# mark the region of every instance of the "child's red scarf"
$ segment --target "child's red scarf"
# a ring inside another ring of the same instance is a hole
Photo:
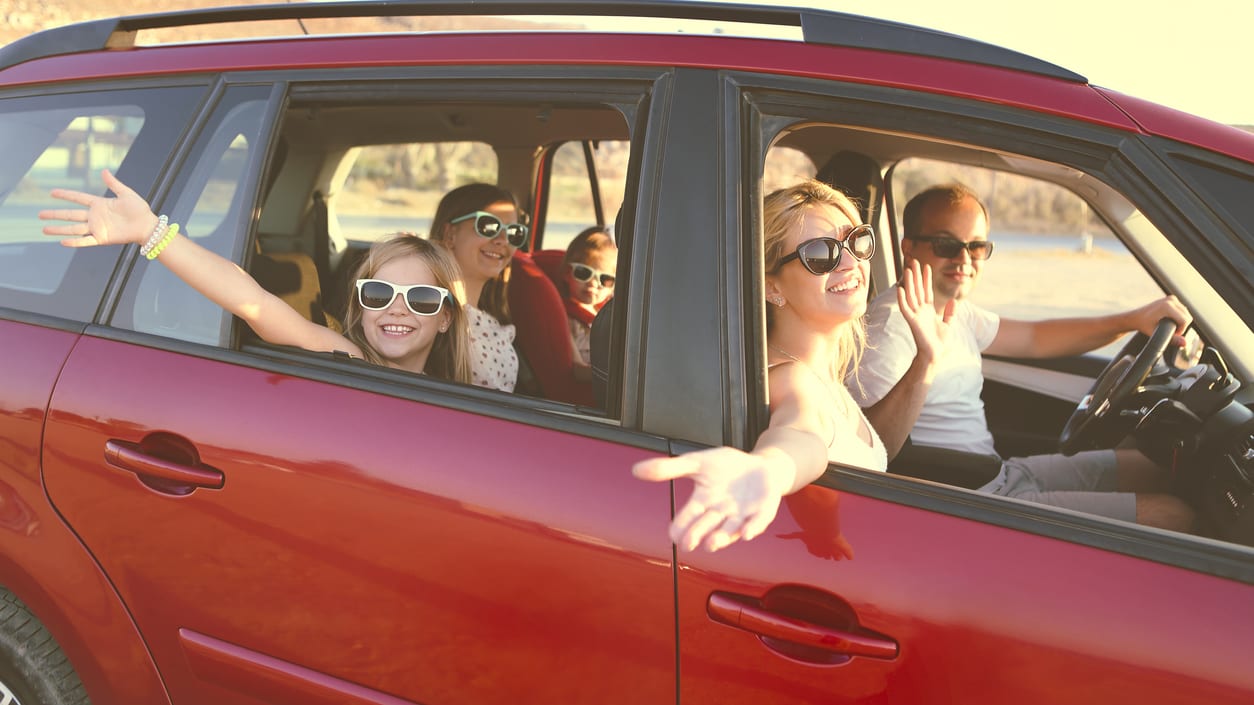
[[[586,326],[590,327],[597,313],[589,311],[571,298],[564,298],[564,304],[568,317],[579,321]]]

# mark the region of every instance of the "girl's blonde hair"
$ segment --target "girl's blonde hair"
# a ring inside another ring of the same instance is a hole
[[[412,233],[395,233],[387,239],[374,243],[350,280],[355,287],[356,280],[373,278],[386,263],[405,257],[416,256],[423,260],[431,270],[438,286],[448,289],[451,295],[443,304],[450,315],[450,325],[446,332],[437,334],[424,368],[425,374],[467,384],[471,383],[469,351],[469,328],[461,302],[465,297],[460,271],[450,252]],[[366,340],[362,325],[362,308],[354,290],[350,297],[344,322],[345,336],[360,348],[368,361],[382,365],[387,363]]]
[[[446,227],[452,219],[486,208],[496,203],[510,203],[514,208],[520,223],[526,223],[525,215],[512,193],[495,185],[484,183],[471,183],[451,190],[442,198],[433,217],[429,239],[433,242],[439,242],[447,246]],[[511,323],[507,294],[510,267],[508,262],[499,275],[485,283],[478,301],[473,303],[479,309],[493,316],[502,325]]]
[[[764,262],[766,274],[774,274],[780,267],[780,260],[792,253],[785,250],[788,235],[794,228],[801,229],[807,209],[820,205],[832,206],[841,212],[855,225],[862,223],[858,207],[843,193],[820,181],[809,179],[793,186],[777,190],[765,197],[763,208],[764,230]],[[834,369],[842,382],[855,372],[865,346],[866,334],[864,321],[860,318],[851,322],[839,340]],[[774,323],[772,309],[767,305],[767,325],[768,335]]]

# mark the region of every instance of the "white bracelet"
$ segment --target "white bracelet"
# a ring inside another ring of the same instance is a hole
[[[169,219],[167,215],[159,215],[158,222],[149,238],[141,248],[140,253],[141,256],[147,256],[152,249],[163,237],[168,227]]]

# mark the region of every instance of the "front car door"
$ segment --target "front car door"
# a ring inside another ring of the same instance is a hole
[[[902,477],[833,466],[821,481],[786,500],[775,523],[759,539],[714,553],[678,555],[681,702],[1058,702],[1246,702],[1254,692],[1254,680],[1239,661],[1250,645],[1247,631],[1233,627],[1253,620],[1251,548],[1115,522]],[[664,332],[684,338],[689,357],[655,361],[673,366],[676,376],[724,375],[724,397],[696,400],[684,409],[724,406],[724,416],[706,423],[673,419],[674,407],[646,402],[644,416],[691,433],[681,440],[749,446],[754,435],[737,428],[736,408],[763,409],[765,368],[758,214],[769,147],[789,135],[802,146],[801,131],[888,154],[956,141],[980,149],[1053,160],[1116,184],[1144,209],[1154,209],[1143,174],[1125,164],[1143,157],[1119,132],[1061,119],[1051,124],[1021,111],[967,101],[810,79],[692,72],[686,75],[694,125],[714,120],[719,130],[686,136],[720,146],[726,167],[722,193],[689,187],[685,217],[655,224],[652,297],[708,309],[687,313],[727,322],[722,339],[701,328]],[[805,66],[836,66],[856,58],[856,52],[816,49],[796,53]],[[677,154],[662,178],[692,185],[705,173]],[[691,485],[677,481],[676,507],[686,501]],[[730,291],[731,300],[712,301],[704,292]],[[696,106],[721,105],[732,108],[717,116]],[[1223,296],[1194,292],[1207,307]],[[651,344],[664,331],[646,325]],[[692,357],[706,360],[707,369],[686,364]],[[759,428],[765,413],[743,428]],[[1153,218],[1169,217],[1160,205]]]

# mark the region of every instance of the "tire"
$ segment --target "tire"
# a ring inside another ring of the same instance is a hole
[[[0,587],[0,705],[86,705],[90,702],[80,679],[60,647],[43,625],[18,598],[5,588]]]

